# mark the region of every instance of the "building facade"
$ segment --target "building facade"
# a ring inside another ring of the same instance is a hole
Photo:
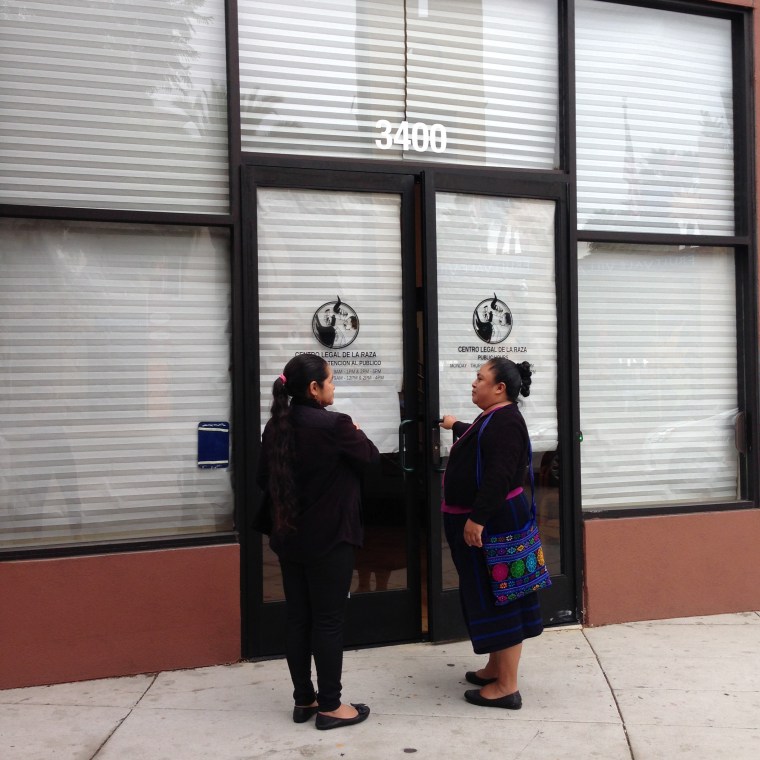
[[[0,5],[0,346],[0,688],[217,664],[282,653],[284,605],[276,559],[251,524],[260,498],[253,478],[273,380],[297,352],[318,352],[334,365],[337,409],[351,414],[382,452],[381,465],[364,476],[365,546],[358,556],[347,621],[347,645],[358,646],[418,640],[445,641],[462,635],[455,580],[440,524],[441,477],[451,442],[436,424],[443,414],[474,417],[468,389],[477,367],[493,355],[531,362],[535,376],[522,410],[531,432],[539,523],[554,585],[541,596],[546,624],[619,622],[760,608],[758,411],[756,91],[758,19],[754,1],[561,0],[156,0],[125,5],[108,0],[8,0]]]

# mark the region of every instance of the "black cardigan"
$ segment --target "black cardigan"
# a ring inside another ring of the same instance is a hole
[[[468,431],[469,424],[462,422],[454,423],[453,432],[460,437],[451,450],[444,477],[444,496],[446,504],[472,509],[470,519],[482,525],[503,506],[507,493],[523,485],[528,462],[529,440],[527,426],[517,404],[513,403],[496,410],[485,429],[480,441],[482,479],[478,489],[476,473],[478,434],[486,416],[480,415]]]
[[[342,541],[360,547],[363,539],[360,511],[360,471],[363,465],[379,460],[379,451],[361,430],[356,429],[350,417],[344,414],[329,411],[315,404],[294,403],[290,411],[295,437],[296,471],[296,484],[300,502],[295,532],[284,535],[272,534],[269,545],[281,557],[287,559],[312,559],[323,555]],[[268,495],[268,451],[272,443],[270,423],[264,429],[256,483],[265,491],[264,509],[272,502]]]

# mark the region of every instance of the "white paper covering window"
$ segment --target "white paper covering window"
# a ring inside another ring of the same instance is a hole
[[[229,369],[229,247],[226,234],[207,229],[5,220],[1,221],[0,331],[2,338],[0,369],[0,546],[17,547],[231,530],[233,505],[229,471],[197,468],[197,424],[202,421],[229,421],[231,400]]]
[[[226,213],[228,209],[225,24],[223,0],[135,0],[125,3],[84,0],[7,0],[0,11],[0,202],[101,208]]]
[[[730,20],[589,0],[576,0],[576,51],[578,226],[583,229],[692,234],[734,234],[734,206],[732,60],[731,24]]]
[[[579,325],[582,480],[582,504],[584,509],[735,500],[738,495],[738,456],[733,435],[737,408],[737,371],[735,273],[733,250],[721,249],[585,244],[579,245]]]
[[[516,362],[528,361],[534,367],[530,396],[519,404],[528,425],[535,452],[557,449],[556,377],[557,373],[556,340],[555,231],[555,203],[551,201],[501,198],[441,192],[436,195],[440,414],[452,414],[462,421],[473,420],[479,412],[470,399],[471,385],[480,366],[492,356],[503,356]],[[442,432],[443,455],[452,438]],[[478,319],[491,327],[477,331]]]
[[[321,354],[333,367],[336,388],[334,405],[329,409],[349,414],[383,454],[397,451],[403,371],[400,211],[400,195],[390,194],[262,188],[257,191],[260,362],[261,378],[261,429],[269,418],[273,382],[296,352]],[[319,342],[317,323],[329,329],[332,347]]]
[[[242,145],[245,151],[439,161],[450,163],[552,169],[556,164],[558,97],[558,46],[556,0],[485,0],[471,3],[454,0],[315,0],[283,4],[264,0],[239,0]],[[446,150],[423,149],[422,137],[417,143],[419,151],[397,142],[382,150],[375,142],[382,134],[375,122],[384,118],[396,129],[404,119],[413,125],[443,126],[447,134]]]

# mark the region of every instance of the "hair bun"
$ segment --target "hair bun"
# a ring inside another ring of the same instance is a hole
[[[532,369],[530,364],[526,361],[525,361],[516,365],[521,377],[521,382],[520,395],[527,398],[530,394],[530,386],[532,382]]]

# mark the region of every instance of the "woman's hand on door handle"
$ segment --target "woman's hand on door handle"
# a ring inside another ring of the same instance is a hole
[[[453,428],[453,424],[457,421],[456,417],[452,415],[444,415],[441,419],[439,423],[440,427],[447,430],[451,430]]]

